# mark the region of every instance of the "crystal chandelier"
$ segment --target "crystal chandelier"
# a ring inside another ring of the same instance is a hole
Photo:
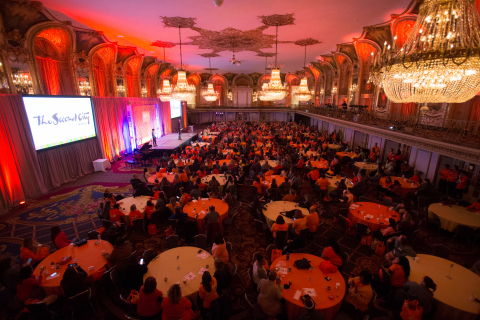
[[[385,45],[381,56],[375,60],[372,69],[374,81],[381,83],[388,98],[394,103],[437,103],[441,102],[454,103],[464,102],[475,96],[480,90],[480,18],[474,0],[426,0],[421,6],[418,18],[410,36],[401,49],[396,52],[395,41],[391,49]]]
[[[17,90],[18,91],[22,93],[28,93],[31,91],[32,85],[32,81],[31,81],[28,73],[24,72],[19,72],[18,74],[14,74],[13,77],[13,81],[14,85]]]
[[[260,99],[263,101],[272,101],[281,100],[285,98],[286,94],[286,85],[282,84],[280,74],[279,64],[277,64],[277,60],[278,38],[278,23],[276,26],[276,41],[275,62],[273,68],[271,71],[271,77],[269,82],[267,86],[262,86],[263,95],[265,100]]]
[[[91,94],[91,87],[88,81],[80,81],[79,84],[79,90],[81,95],[84,96],[90,96]]]
[[[207,101],[212,102],[216,101],[219,97],[219,93],[215,92],[213,85],[214,84],[210,81],[207,82],[208,86],[207,91],[202,93],[203,98]],[[209,67],[211,76],[212,76],[211,59],[212,58],[208,57],[209,61]]]
[[[171,87],[169,79],[163,79],[163,82],[162,89],[157,91],[157,94],[161,101],[164,102],[170,101],[172,97],[172,87]]]
[[[172,99],[186,101],[194,98],[196,93],[196,89],[194,85],[189,85],[186,78],[186,73],[183,69],[182,51],[181,42],[181,27],[179,24],[179,37],[180,41],[179,45],[180,51],[180,58],[181,60],[180,69],[177,74],[177,82],[172,92]]]
[[[299,101],[307,101],[311,100],[312,96],[312,94],[309,89],[308,87],[307,78],[305,77],[301,79],[301,80],[299,88],[298,88],[294,90],[294,94],[295,98]]]
[[[269,101],[266,96],[265,93],[268,87],[268,83],[264,82],[262,86],[262,90],[258,93],[258,99],[262,101]]]

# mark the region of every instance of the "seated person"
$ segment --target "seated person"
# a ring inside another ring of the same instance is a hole
[[[277,279],[277,275],[275,270],[271,270],[268,275],[268,279],[261,279],[258,284],[257,289],[259,293],[257,299],[257,303],[261,310],[269,317],[274,317],[282,312],[282,306],[281,302],[282,296],[281,279]]]
[[[203,300],[203,308],[201,308],[203,318],[206,319],[207,313],[211,306],[211,302],[218,297],[217,290],[217,280],[213,277],[211,275],[209,271],[205,271],[202,276],[202,283],[199,289],[198,293],[199,297]]]
[[[63,290],[64,294],[67,299],[85,291],[89,289],[89,286],[87,280],[87,274],[80,266],[72,267],[67,267],[60,284]]]
[[[385,241],[388,239],[388,235],[397,232],[396,225],[397,224],[394,218],[389,218],[389,227],[382,229],[377,230],[373,232],[373,236],[380,241]]]
[[[129,215],[131,226],[133,226],[133,221],[139,219],[143,219],[143,217],[142,213],[138,210],[137,209],[135,204],[132,204],[130,207],[130,211]]]
[[[162,320],[176,320],[180,319],[185,320],[192,320],[195,316],[195,312],[191,309],[192,305],[191,301],[182,295],[181,289],[179,284],[174,284],[168,289],[167,296],[161,301],[162,316]]]
[[[163,293],[157,289],[157,285],[155,277],[147,277],[144,283],[141,287],[139,291],[138,301],[137,306],[137,312],[140,317],[144,317],[148,318],[153,317],[159,314],[161,310],[163,305],[162,296],[163,298]],[[167,298],[163,299],[163,300],[167,300]]]
[[[260,281],[262,279],[266,279],[268,278],[267,273],[265,266],[266,262],[263,255],[259,253],[257,253],[256,258],[256,260],[253,265],[252,269],[253,285],[256,290],[257,285]]]
[[[394,242],[394,246],[393,250],[385,254],[385,260],[391,264],[396,257],[407,256],[416,257],[416,253],[411,246],[409,246],[407,237],[403,235],[399,236],[390,238],[387,242],[390,243]]]
[[[319,217],[316,211],[315,206],[311,206],[309,209],[309,212],[310,214],[306,216],[307,222],[307,227],[311,233],[316,233],[317,229],[320,224]]]
[[[169,219],[173,219],[178,220],[178,221],[180,224],[185,223],[185,222],[188,218],[188,214],[182,211],[180,207],[175,207],[175,214],[171,215],[169,218]]]
[[[112,224],[117,223],[123,223],[123,217],[126,215],[120,209],[120,204],[116,203],[113,207],[113,209],[109,210],[110,220]]]
[[[230,271],[230,269],[227,263],[221,262],[223,261],[219,258],[215,258],[215,270],[214,277],[217,281],[217,291],[218,295],[220,295],[229,288],[232,280],[232,275]]]
[[[211,223],[218,223],[219,219],[219,214],[216,210],[215,212],[215,206],[211,205],[210,207],[209,205],[209,212],[205,215],[204,219],[206,224]]]
[[[24,245],[20,248],[21,250],[20,257],[25,264],[30,259],[32,259],[30,265],[34,266],[48,256],[50,252],[49,251],[47,247],[41,246],[34,246],[32,238],[25,238],[23,244]]]
[[[307,220],[305,216],[304,218],[302,211],[300,210],[296,210],[294,218],[294,221],[292,226],[292,230],[294,230],[297,236],[298,235],[300,234],[300,230],[307,228]]]
[[[42,273],[45,272],[45,269],[41,271],[39,276],[33,276],[33,269],[31,265],[25,265],[20,269],[17,288],[17,296],[19,300],[23,302],[29,299],[34,299],[43,300],[46,296],[44,289],[40,285],[42,282],[43,277]]]
[[[295,201],[297,196],[296,197],[296,193],[294,189],[290,189],[290,190],[289,194],[285,195],[282,199],[284,201],[296,202]]]
[[[417,298],[419,302],[419,304],[423,309],[422,316],[429,315],[432,310],[433,298],[437,286],[431,278],[425,275],[422,279],[420,284],[415,282],[406,282],[403,286],[403,291],[397,291],[396,298],[398,302],[397,305],[403,304],[407,297],[413,296]],[[400,294],[404,292],[404,295]],[[401,299],[398,299],[400,295]]]
[[[390,274],[390,285],[394,287],[399,288],[403,287],[410,274],[410,269],[409,260],[403,256],[399,256],[401,257],[396,257],[393,261],[392,265],[389,267],[388,271]],[[379,273],[380,279],[384,280],[383,279],[383,272],[380,268]]]
[[[274,224],[271,226],[270,231],[271,231],[274,238],[276,238],[276,235],[277,231],[288,231],[288,224],[286,224],[284,219],[282,215],[278,215],[276,220]]]
[[[222,233],[218,232],[217,232],[214,237],[214,242],[212,248],[212,256],[215,258],[220,258],[222,262],[227,263],[228,263],[229,259],[229,255],[228,251],[226,247],[226,243],[222,235]]]
[[[125,237],[118,237],[116,240],[115,245],[113,248],[112,252],[110,254],[106,253],[103,254],[103,255],[107,261],[109,266],[112,267],[124,263],[127,257],[129,257],[133,250],[132,244],[128,241],[127,241]]]
[[[348,284],[350,287],[345,297],[345,301],[347,309],[350,309],[350,313],[354,313],[354,310],[358,310],[364,312],[368,310],[369,303],[373,297],[373,291],[371,285],[372,276],[370,272],[364,270],[360,272],[358,277],[348,279]]]
[[[51,229],[51,239],[52,241],[55,245],[57,249],[60,249],[70,245],[71,241],[66,236],[64,232],[60,230],[59,226],[53,226]]]
[[[328,238],[327,241],[327,245],[325,249],[323,250],[321,258],[331,262],[332,264],[338,266],[336,267],[342,266],[343,262],[341,257],[342,253],[340,248],[336,240],[332,238]]]

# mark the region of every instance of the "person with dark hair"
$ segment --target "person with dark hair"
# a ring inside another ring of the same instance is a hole
[[[140,265],[138,257],[136,253],[134,252],[127,258],[125,263],[123,267],[119,269],[121,274],[122,287],[128,292],[131,292],[132,289],[138,291],[142,285],[143,281],[143,276],[148,270],[147,265],[144,264]]]
[[[176,320],[180,319],[185,320],[190,320],[195,317],[195,313],[191,308],[192,304],[189,300],[182,295],[181,289],[179,284],[174,284],[168,289],[167,296],[163,299],[161,303],[162,315],[162,320]]]
[[[7,256],[0,260],[0,282],[8,289],[12,292],[15,293],[17,289],[18,278],[20,269],[14,265],[14,261],[12,257]]]
[[[281,302],[282,296],[281,279],[277,279],[277,275],[275,270],[271,270],[268,275],[268,279],[261,279],[258,284],[257,289],[259,293],[257,300],[257,303],[261,310],[269,317],[274,317],[282,312],[282,307]]]
[[[255,289],[261,279],[266,279],[268,278],[266,269],[265,268],[266,261],[263,255],[257,252],[256,256],[256,260],[253,265],[252,269],[253,285]]]
[[[18,282],[17,287],[17,296],[19,300],[24,302],[29,299],[34,299],[43,300],[46,296],[45,291],[40,286],[43,278],[42,274],[44,270],[41,271],[39,276],[33,276],[33,269],[31,265],[26,265],[21,268],[19,272]]]
[[[60,249],[69,245],[70,245],[71,241],[66,236],[64,232],[60,230],[59,226],[53,226],[51,229],[51,241],[53,242],[57,249]]]
[[[171,215],[169,218],[169,219],[173,219],[178,220],[179,225],[183,225],[186,221],[188,217],[188,214],[182,211],[180,207],[175,207],[175,214]]]
[[[449,164],[445,164],[445,165],[441,172],[440,171],[439,189],[441,192],[446,194],[447,192],[447,187],[448,183],[447,180],[451,172],[450,170],[450,166]]]
[[[211,223],[218,223],[219,215],[220,214],[216,211],[215,210],[215,206],[211,205],[209,207],[209,211],[204,217],[205,222],[206,224]]]
[[[222,233],[218,232],[214,235],[214,242],[212,248],[212,256],[215,258],[220,258],[222,262],[227,263],[228,263],[229,259],[229,255],[228,251],[226,247],[226,243],[223,237]]]
[[[389,218],[389,226],[386,228],[377,230],[373,232],[373,236],[380,241],[385,241],[388,239],[388,235],[389,235],[397,231],[397,223],[394,218]]]
[[[132,252],[133,251],[131,243],[127,241],[125,237],[119,237],[116,241],[114,248],[113,246],[113,250],[110,255],[107,253],[103,254],[109,265],[111,267],[124,263],[125,260]]]
[[[344,304],[349,311],[359,310],[363,312],[367,311],[370,302],[373,297],[373,291],[371,286],[372,276],[370,272],[364,270],[360,272],[359,277],[349,278],[348,283],[350,287],[345,297]]]
[[[232,280],[232,276],[228,264],[224,263],[220,258],[215,258],[215,270],[214,277],[217,281],[217,292],[219,296],[222,295],[223,291],[228,289],[230,285]]]
[[[137,208],[135,204],[132,204],[130,207],[130,211],[128,215],[130,219],[131,226],[133,226],[133,221],[139,219],[143,219],[143,216],[141,212]]]
[[[325,249],[323,250],[321,258],[331,262],[333,264],[337,266],[342,266],[343,263],[341,257],[342,253],[340,248],[336,240],[332,238],[328,238],[327,241],[327,245]]]
[[[120,204],[116,203],[113,207],[113,209],[109,210],[109,214],[110,220],[112,224],[117,223],[123,223],[123,217],[125,217],[125,213],[120,210]]]
[[[211,303],[214,299],[218,298],[217,289],[217,281],[214,276],[213,278],[209,271],[205,271],[202,276],[202,282],[198,292],[199,296],[203,301],[203,308],[201,308],[203,318],[206,319],[206,312],[210,309]]]
[[[288,231],[288,224],[286,224],[284,219],[282,215],[278,215],[276,220],[274,224],[271,226],[270,231],[271,231],[274,238],[276,238],[276,232],[279,231]]]
[[[345,183],[345,179],[342,178],[338,183],[335,190],[331,191],[329,195],[333,198],[336,199],[338,199],[342,197],[343,193],[343,191],[347,189],[347,187]]]
[[[101,218],[105,220],[108,220],[109,218],[109,213],[112,208],[112,202],[110,200],[106,200],[102,211]]]
[[[393,261],[392,265],[389,267],[388,271],[390,275],[390,285],[393,287],[400,288],[404,285],[410,274],[410,269],[409,260],[403,256],[399,256],[401,257],[396,257]],[[383,279],[383,272],[380,268],[379,273],[380,279]]]
[[[433,297],[436,290],[437,286],[431,278],[426,276],[421,280],[420,284],[416,282],[406,282],[403,286],[403,290],[397,290],[396,299],[398,306],[402,305],[406,298],[412,296],[418,299],[420,305],[423,309],[422,316],[429,315],[432,309]]]
[[[136,190],[140,187],[139,186],[143,184],[141,180],[140,180],[136,174],[133,174],[131,181],[130,179],[130,183],[135,191]]]
[[[413,249],[408,243],[408,240],[406,236],[402,235],[399,236],[390,238],[387,242],[389,243],[393,242],[394,246],[393,250],[385,254],[385,260],[391,264],[396,257],[405,256],[407,256],[416,257],[416,253]]]
[[[150,319],[157,318],[156,316],[160,313],[161,309],[163,293],[157,289],[157,283],[155,277],[147,277],[144,283],[141,287],[139,291],[137,310],[138,315],[143,319],[146,318]]]
[[[324,320],[326,319],[324,315],[323,314],[316,311],[315,308],[316,305],[314,301],[309,295],[306,295],[302,297],[304,306],[306,311],[307,312],[303,314],[298,317],[297,320]]]
[[[74,267],[73,266],[67,268],[64,274],[60,284],[63,290],[64,294],[67,299],[85,291],[89,289],[87,281],[87,274],[80,266]]]

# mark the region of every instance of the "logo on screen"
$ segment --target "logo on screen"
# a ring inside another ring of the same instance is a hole
[[[83,123],[90,124],[90,117],[89,112],[83,112],[81,113],[76,114],[73,116],[59,116],[58,113],[53,114],[50,120],[47,118],[46,120],[44,115],[40,115],[32,117],[32,118],[37,119],[37,122],[38,126],[45,125],[58,125],[59,123],[74,122],[80,122],[77,124],[81,125]]]

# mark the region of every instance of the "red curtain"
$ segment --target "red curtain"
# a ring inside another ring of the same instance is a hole
[[[170,106],[170,102],[161,102],[160,104],[161,108],[161,112],[162,120],[161,118],[163,129],[163,135],[161,136],[164,136],[171,133],[171,117]]]
[[[61,95],[62,93],[60,82],[61,78],[60,73],[60,62],[49,58],[43,58],[36,55],[38,66],[44,89],[44,93],[48,95]]]
[[[469,114],[467,119],[473,121],[480,121],[480,96],[476,96],[470,101],[469,108]]]
[[[97,92],[97,96],[104,97],[105,95],[105,71],[98,68],[94,68],[94,74]]]
[[[182,101],[182,115],[184,124],[184,128],[187,128],[188,123],[187,118],[187,103],[186,101]]]
[[[400,114],[409,115],[416,115],[417,111],[417,105],[414,103],[402,103],[401,107]]]
[[[133,78],[132,76],[127,74],[127,81],[128,97],[133,97],[135,96],[134,89]]]
[[[223,86],[221,85],[219,86],[214,86],[214,89],[217,94],[218,92],[218,98],[215,103],[216,106],[220,106],[221,105],[222,93],[222,88]]]
[[[365,98],[365,101],[364,102],[367,107],[368,107],[367,110],[370,111],[372,106],[373,99],[371,98]]]

